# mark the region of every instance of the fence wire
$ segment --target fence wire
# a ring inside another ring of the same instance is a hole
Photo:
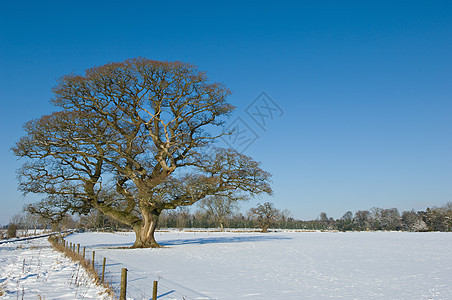
[[[167,279],[160,274],[154,272],[139,270],[132,268],[130,268],[125,264],[106,257],[106,264],[105,268],[104,281],[111,285],[117,297],[119,297],[121,285],[121,272],[122,268],[127,268],[127,282],[126,295],[128,299],[141,300],[148,300],[152,299],[153,285],[153,281],[158,281],[158,289],[157,298],[164,300],[176,299],[197,300],[202,300],[215,299],[187,287],[174,281]],[[102,276],[103,258],[105,257],[96,253],[95,254],[94,266],[100,276]],[[86,250],[85,258],[92,259],[92,250],[97,251],[94,249]]]

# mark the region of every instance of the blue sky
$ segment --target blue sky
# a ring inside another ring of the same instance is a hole
[[[139,56],[160,60],[178,60],[195,64],[213,80],[222,82],[234,92],[229,101],[238,107],[229,124],[246,124],[257,139],[243,152],[262,162],[264,168],[273,173],[274,196],[254,200],[242,207],[248,207],[263,201],[273,201],[278,208],[291,210],[295,218],[314,219],[323,211],[336,218],[348,210],[369,209],[373,207],[396,207],[401,210],[422,209],[452,201],[452,3],[448,1],[283,1],[273,2],[257,1],[220,3],[216,1],[127,2],[121,1],[3,1],[0,13],[0,133],[2,142],[0,146],[0,224],[8,223],[10,216],[34,198],[24,199],[17,190],[15,171],[20,165],[9,149],[23,135],[22,126],[26,121],[51,112],[51,90],[60,76],[70,73],[79,73],[92,66]],[[266,118],[265,127],[260,127],[247,112],[260,105],[262,91],[271,98],[269,103],[280,108],[282,112]]]

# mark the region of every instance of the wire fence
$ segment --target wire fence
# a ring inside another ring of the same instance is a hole
[[[136,268],[128,266],[126,262],[120,262],[96,253],[96,248],[85,247],[81,245],[68,242],[63,239],[59,242],[83,259],[87,260],[95,269],[100,281],[108,284],[114,293],[115,297],[120,298],[121,290],[126,285],[126,299],[142,300],[144,299],[148,300],[152,299],[154,284],[155,280],[158,284],[157,299],[162,300],[166,299],[207,300],[212,298],[196,291],[176,282],[166,278],[161,274],[147,270],[140,270]],[[127,280],[125,284],[121,280],[121,274],[123,268],[127,268]]]
[[[12,243],[22,241],[35,239],[52,236],[55,235],[69,234],[73,232],[75,230],[65,230],[67,231],[53,232],[36,235],[29,236],[23,237],[14,238],[2,240],[0,240],[0,244],[8,243]]]

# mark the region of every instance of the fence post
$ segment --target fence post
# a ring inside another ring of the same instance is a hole
[[[95,251],[93,251],[92,254],[92,266],[94,269],[95,263]]]
[[[69,247],[72,252],[72,242],[70,242],[70,247]]]
[[[77,244],[77,254],[80,255],[80,244]]]
[[[83,259],[85,259],[85,251],[86,247],[83,247]]]
[[[152,300],[156,300],[157,298],[157,291],[158,281],[154,281],[153,284],[153,291]]]
[[[106,259],[104,256],[103,260],[102,273],[102,275],[101,282],[104,283],[105,265],[106,265]]]
[[[126,300],[126,296],[127,278],[127,268],[122,268],[121,277],[121,284],[120,295],[119,300]]]

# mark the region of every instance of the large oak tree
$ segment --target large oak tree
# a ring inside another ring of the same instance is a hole
[[[16,155],[26,160],[19,172],[19,188],[25,193],[34,193],[46,195],[42,201],[30,207],[30,211],[43,214],[56,211],[63,214],[67,212],[87,213],[94,208],[120,222],[131,226],[137,235],[134,247],[159,247],[153,236],[162,210],[190,205],[210,195],[217,195],[239,200],[262,193],[271,193],[269,182],[270,174],[262,170],[259,164],[250,158],[231,149],[211,148],[212,144],[223,134],[224,119],[235,109],[226,101],[231,92],[221,84],[209,81],[205,74],[192,65],[180,62],[163,62],[139,58],[88,69],[84,75],[68,75],[61,78],[53,91],[54,97],[52,101],[58,111],[27,123],[25,127],[26,135],[12,148]]]

